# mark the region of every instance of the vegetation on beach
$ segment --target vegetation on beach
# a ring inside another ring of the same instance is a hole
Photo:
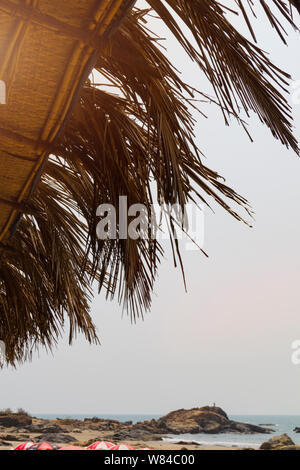
[[[8,408],[0,410],[0,415],[17,415],[30,416],[30,414],[22,408],[17,409],[17,410],[15,413],[11,408]]]

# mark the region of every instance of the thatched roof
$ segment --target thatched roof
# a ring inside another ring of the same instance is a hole
[[[22,1],[2,0],[0,4],[0,48],[1,52],[0,77],[7,85],[7,105],[1,107],[0,122],[1,147],[0,154],[0,242],[4,242],[16,228],[19,213],[24,211],[28,199],[39,181],[43,167],[79,93],[94,65],[99,52],[99,47],[104,47],[105,40],[132,2],[131,0],[69,0],[30,0]]]

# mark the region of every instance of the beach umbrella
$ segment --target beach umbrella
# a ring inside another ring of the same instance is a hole
[[[0,339],[6,343],[6,359],[11,364],[28,359],[39,344],[47,348],[55,344],[65,324],[70,324],[70,343],[79,329],[91,343],[99,341],[89,311],[93,280],[99,282],[99,291],[106,290],[108,297],[116,297],[134,321],[151,307],[152,293],[163,248],[150,232],[137,239],[120,234],[112,239],[99,239],[99,205],[108,202],[119,212],[119,197],[125,194],[129,207],[139,203],[151,217],[152,202],[167,208],[175,206],[184,210],[188,203],[218,204],[235,218],[249,223],[249,203],[228,186],[218,172],[208,167],[195,138],[195,120],[190,106],[202,106],[203,101],[218,105],[227,125],[234,119],[246,130],[245,116],[255,113],[281,143],[299,154],[298,142],[293,133],[291,108],[284,91],[287,87],[288,74],[272,63],[271,58],[235,27],[236,12],[245,20],[253,39],[256,40],[252,18],[256,3],[264,6],[262,12],[285,43],[288,26],[296,29],[298,0],[271,0],[267,2],[234,1],[234,12],[217,0],[148,0],[152,13],[130,0],[0,0],[0,102],[7,101],[0,107]],[[186,83],[167,57],[168,48],[162,49],[159,37],[150,30],[153,14],[158,16],[212,87],[215,96],[207,95]],[[182,226],[169,211],[164,211],[168,220],[175,264],[182,266],[177,230]],[[89,76],[93,68],[96,73],[95,83]]]
[[[32,442],[27,442],[29,443],[25,443],[21,444],[14,449],[14,450],[19,451],[24,451],[29,450],[32,446],[36,445],[36,444]]]
[[[93,444],[88,447],[87,446],[87,450],[110,450],[116,445],[110,442],[105,441],[101,441]]]
[[[120,445],[113,446],[110,450],[114,451],[131,450],[136,450],[135,448],[130,446],[131,445],[123,444],[118,444]]]
[[[33,444],[35,445],[31,446],[26,450],[33,451],[51,451],[58,450],[59,448],[59,446],[50,444],[51,443],[45,442],[40,442],[42,443]]]
[[[79,451],[86,450],[85,448],[73,446],[64,446],[66,447],[61,447],[57,450],[62,451]]]

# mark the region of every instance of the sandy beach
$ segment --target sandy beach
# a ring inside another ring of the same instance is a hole
[[[145,448],[149,448],[155,450],[173,450],[182,451],[187,450],[198,451],[202,451],[206,450],[211,451],[216,451],[241,450],[241,448],[234,447],[198,445],[191,444],[185,443],[181,443],[177,444],[164,441],[159,442],[155,441],[128,441],[124,442],[119,442],[115,444],[129,444],[137,449]],[[87,432],[80,435],[81,436],[76,435],[76,440],[80,436],[83,439],[82,444],[93,440],[97,441],[100,436],[96,433],[91,433]],[[16,448],[22,442],[10,441],[8,446],[0,446],[0,451],[10,451]],[[80,447],[80,443],[76,442],[73,444]],[[34,436],[32,436],[32,440],[34,441]],[[60,443],[56,443],[59,445]],[[60,444],[63,446],[64,444]]]

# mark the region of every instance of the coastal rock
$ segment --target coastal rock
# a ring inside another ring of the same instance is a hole
[[[3,428],[21,427],[25,427],[32,424],[32,418],[29,416],[25,414],[11,413],[0,413],[0,426],[5,427]]]
[[[300,451],[300,445],[289,445],[291,446],[286,446],[280,447],[280,451],[291,450],[296,451]]]
[[[46,422],[46,423],[35,424],[28,426],[26,426],[25,430],[31,433],[42,433],[49,434],[60,433],[64,433],[65,429],[60,426],[56,423],[55,422],[51,423],[50,422]]]
[[[105,432],[108,431],[117,431],[121,429],[126,429],[131,426],[127,423],[122,423],[118,421],[114,420],[110,420],[97,418],[87,418],[82,422],[82,425],[85,429],[89,428],[88,429]]]
[[[121,431],[116,433],[111,436],[112,441],[123,441],[132,440],[151,441],[156,441],[161,440],[161,439],[160,435],[154,434],[140,430],[136,429],[138,430],[132,429],[134,430],[125,431]]]
[[[60,444],[68,444],[73,442],[77,442],[77,440],[73,437],[68,434],[54,433],[50,433],[52,434],[43,434],[37,438],[38,443],[39,442],[46,442]]]
[[[172,412],[156,421],[157,426],[161,433],[181,434],[190,433],[188,434],[205,433],[209,434],[230,433],[248,434],[261,433],[267,434],[274,431],[250,424],[231,421],[225,412],[220,408],[207,406],[202,408],[196,408],[189,410],[182,409]]]
[[[87,424],[91,424],[104,425],[108,424],[108,423],[112,425],[113,424],[118,425],[123,424],[116,420],[109,420],[101,418],[96,418],[96,417],[94,418],[88,418],[84,419],[84,423]]]
[[[300,427],[296,427],[295,429],[294,427],[294,432],[299,433],[300,433]]]
[[[260,450],[276,450],[280,449],[280,450],[284,447],[291,446],[295,446],[295,445],[291,438],[286,434],[281,434],[283,435],[272,437],[269,441],[265,442],[260,446]]]
[[[228,424],[229,420],[223,413],[219,413],[214,407],[212,411],[210,411],[208,406],[204,408],[206,409],[196,408],[189,410],[182,409],[174,411],[159,419],[157,423],[161,431],[174,434],[184,434],[186,433],[193,434],[205,432],[210,433],[216,433],[220,432],[222,428]]]
[[[150,421],[139,422],[132,426],[132,429],[150,433],[156,433],[160,434],[162,432],[161,427],[157,421],[153,419]]]
[[[104,440],[115,442],[141,441],[148,442],[161,440],[164,435],[172,434],[176,435],[183,434],[196,434],[200,433],[213,434],[227,433],[244,434],[262,433],[266,434],[274,432],[270,429],[245,423],[241,423],[230,420],[228,416],[221,408],[205,406],[188,410],[182,409],[169,413],[161,418],[136,423],[126,422],[97,418],[89,418],[84,420],[72,419],[66,419],[46,420],[38,418],[22,417],[18,415],[16,420],[14,414],[2,413],[2,423],[11,427],[1,429],[0,440],[9,441],[8,437],[17,436],[12,440],[17,441],[21,440],[37,442],[45,441],[58,444],[68,444],[80,440],[87,441],[86,436],[98,434],[99,440],[93,437],[93,441]],[[24,434],[30,435],[30,438],[22,439]],[[294,445],[289,442],[284,445]]]
[[[259,426],[273,426],[273,427],[277,425],[269,423],[268,423],[261,423],[263,424],[259,424]]]
[[[214,406],[205,406],[200,408],[200,410],[204,412],[212,412],[217,414],[218,415],[222,416],[226,419],[229,420],[228,416],[224,410],[222,408]]]
[[[6,435],[0,435],[0,441],[8,441],[23,442],[27,440],[30,440],[30,435],[18,434],[17,435],[13,434],[8,434]]]
[[[51,434],[64,433],[65,430],[61,427],[58,425],[54,423],[55,424],[48,424],[44,426],[41,430],[41,432],[47,434]]]
[[[40,424],[33,424],[24,428],[25,430],[31,433],[41,433],[47,424],[42,423]]]
[[[56,421],[59,424],[65,426],[79,427],[79,428],[83,426],[85,427],[85,421],[82,421],[77,419],[63,418],[65,419],[59,418],[57,418]],[[49,420],[48,423],[49,425]]]
[[[238,422],[230,421],[229,430],[225,430],[225,432],[235,433],[248,434],[270,434],[274,432],[276,432],[275,431],[271,429],[267,429],[260,426],[250,424],[246,423],[242,423]]]

